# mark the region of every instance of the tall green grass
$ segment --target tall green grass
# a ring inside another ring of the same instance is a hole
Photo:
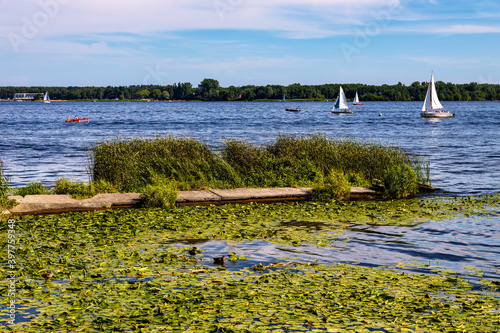
[[[0,158],[0,214],[2,213],[3,209],[9,208],[14,206],[17,202],[14,200],[10,200],[8,197],[10,193],[11,189],[10,185],[10,181],[9,177],[5,176],[3,168],[3,162]]]
[[[429,163],[422,158],[408,153],[401,148],[347,138],[335,139],[319,134],[313,134],[308,136],[280,135],[272,142],[259,146],[252,145],[240,140],[227,139],[219,149],[212,149],[208,144],[189,137],[157,137],[149,139],[118,139],[101,143],[94,146],[90,149],[91,171],[94,180],[105,180],[120,190],[127,191],[140,191],[153,183],[153,177],[160,176],[171,182],[175,182],[180,190],[197,189],[208,187],[214,188],[304,186],[316,187],[329,182],[332,171],[342,174],[358,183],[367,184],[383,184],[387,172],[406,165],[415,171],[417,182],[428,183]]]
[[[184,137],[174,138],[175,137],[158,137],[151,139],[118,139],[101,143],[93,146],[90,151],[91,173],[94,180],[106,180],[121,190],[128,191],[140,191],[152,182],[154,174],[161,175],[167,179],[177,182],[182,190],[187,190],[208,187],[235,187],[243,185],[234,171],[225,161],[213,154],[208,145],[192,138]]]

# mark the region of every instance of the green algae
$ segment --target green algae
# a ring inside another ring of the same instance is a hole
[[[409,274],[393,268],[366,268],[345,264],[323,265],[316,262],[305,264],[282,258],[273,264],[249,266],[237,271],[207,265],[204,251],[192,256],[185,247],[172,245],[173,241],[185,239],[204,241],[208,239],[238,242],[261,240],[277,244],[331,246],[342,232],[355,224],[397,225],[408,226],[460,216],[498,214],[500,195],[476,197],[448,198],[434,198],[381,202],[255,204],[226,206],[184,207],[168,209],[144,209],[107,211],[21,218],[17,220],[17,240],[16,249],[18,308],[20,314],[35,308],[38,312],[29,322],[6,327],[17,332],[137,331],[142,332],[297,332],[301,331],[362,332],[381,330],[388,332],[410,331],[415,332],[494,332],[500,325],[499,281],[482,281],[482,291],[478,291],[464,278],[449,270],[438,270],[438,274]],[[0,289],[4,304],[8,304],[7,294],[6,269],[2,267]],[[228,260],[245,262],[245,258],[230,252]],[[40,276],[46,269],[55,275],[47,281]],[[470,266],[470,275],[480,276],[482,272]],[[1,245],[6,249],[6,238]]]

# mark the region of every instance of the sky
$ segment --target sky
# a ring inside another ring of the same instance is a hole
[[[433,70],[436,81],[459,83],[474,82],[500,84],[500,0],[492,0],[194,0],[0,0],[0,86],[123,86],[147,84],[169,85],[178,82],[191,82],[195,87],[205,78],[217,79],[221,86],[312,84],[338,83],[389,84],[402,83],[408,85],[415,81],[428,81]]]

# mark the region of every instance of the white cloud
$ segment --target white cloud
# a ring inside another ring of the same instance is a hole
[[[141,1],[133,0],[38,0],[17,0],[7,6],[3,5],[0,14],[0,32],[4,35],[9,32],[20,33],[26,22],[32,23],[45,15],[49,17],[49,21],[40,28],[40,35],[77,35],[93,33],[147,33],[161,31],[171,31],[205,29],[230,29],[286,31],[290,36],[307,37],[321,37],[334,33],[333,26],[337,23],[345,23],[354,19],[362,22],[364,17],[368,17],[373,10],[400,5],[398,0],[356,0],[347,2],[342,0],[253,0],[187,0],[179,1],[145,0]]]
[[[446,27],[430,29],[429,32],[435,33],[446,34],[475,34],[496,33],[500,33],[500,26],[495,26],[473,25],[468,25],[462,24],[464,25],[453,25]]]

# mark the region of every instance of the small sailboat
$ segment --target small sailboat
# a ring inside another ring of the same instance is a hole
[[[48,92],[46,92],[44,96],[43,102],[46,103],[50,103],[50,98]]]
[[[361,105],[363,104],[359,101],[358,92],[356,91],[355,97],[353,103],[353,105]]]
[[[434,77],[432,72],[425,100],[422,109],[421,113],[421,117],[426,118],[451,118],[456,116],[448,111],[445,111],[439,100],[435,86]]]
[[[331,113],[344,114],[349,113],[353,113],[353,111],[349,110],[347,103],[347,101],[343,90],[341,86],[338,95]]]

